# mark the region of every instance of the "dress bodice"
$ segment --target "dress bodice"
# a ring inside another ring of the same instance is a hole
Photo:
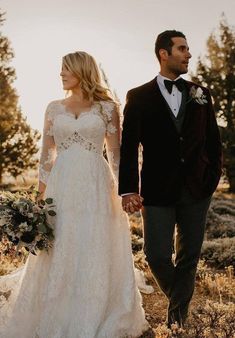
[[[87,150],[102,154],[104,143],[106,140],[108,159],[116,176],[119,162],[120,136],[120,123],[117,105],[111,101],[104,101],[94,102],[90,109],[81,113],[77,119],[72,112],[68,111],[61,99],[50,103],[46,110],[44,123],[42,153],[41,154],[39,176],[41,181],[46,184],[48,178],[56,157],[59,155],[60,151],[67,149],[73,144],[78,144]]]

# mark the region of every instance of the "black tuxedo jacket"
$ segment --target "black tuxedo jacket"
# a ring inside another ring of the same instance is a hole
[[[134,192],[140,193],[144,200],[144,205],[172,205],[178,200],[181,190],[184,184],[195,198],[200,199],[207,197],[215,191],[221,175],[221,145],[220,136],[208,88],[201,87],[207,100],[205,104],[199,104],[190,95],[191,86],[200,87],[196,84],[185,80],[186,94],[185,115],[181,131],[178,131],[169,111],[169,107],[162,94],[155,79],[139,87],[130,90],[127,94],[127,100],[124,110],[124,117],[121,148],[119,179],[119,194]],[[142,168],[139,176],[138,151],[140,143],[142,147]]]

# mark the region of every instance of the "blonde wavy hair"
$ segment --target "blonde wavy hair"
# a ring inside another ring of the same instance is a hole
[[[104,86],[103,83],[98,66],[95,60],[92,56],[85,52],[81,51],[75,51],[77,52],[67,54],[63,57],[62,62],[63,66],[75,76],[78,80],[82,91],[85,98],[91,102],[104,100],[105,101],[114,101],[111,93],[109,89]]]

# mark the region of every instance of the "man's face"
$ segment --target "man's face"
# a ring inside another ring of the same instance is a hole
[[[185,39],[181,37],[176,37],[172,38],[172,40],[173,44],[174,43],[172,47],[171,54],[170,55],[167,53],[165,65],[169,72],[173,73],[178,76],[181,74],[183,74],[187,73],[189,60],[191,58],[191,54],[190,54],[188,45]]]

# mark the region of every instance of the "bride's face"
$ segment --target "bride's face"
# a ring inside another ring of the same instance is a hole
[[[64,90],[72,90],[79,87],[79,82],[77,78],[63,65],[62,64],[62,69],[60,75],[62,79],[63,87]]]

